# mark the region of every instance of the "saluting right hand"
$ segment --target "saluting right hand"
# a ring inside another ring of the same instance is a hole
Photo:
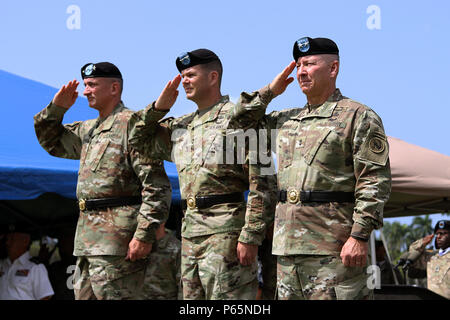
[[[275,96],[277,96],[283,93],[286,89],[289,84],[293,82],[294,78],[289,76],[293,71],[296,65],[295,61],[292,61],[282,72],[275,77],[273,81],[269,84],[270,89]]]
[[[62,87],[55,95],[53,99],[53,104],[68,109],[74,104],[78,96],[78,92],[76,90],[79,84],[80,83],[76,80],[72,80],[67,84],[62,86]]]
[[[177,89],[181,81],[181,76],[179,73],[173,80],[169,81],[161,93],[157,100],[155,104],[155,109],[158,110],[164,111],[165,110],[170,110],[170,109],[174,104],[177,98],[179,92]]]
[[[423,244],[427,245],[431,242],[434,237],[434,234],[430,234],[432,235],[428,235],[423,238]]]

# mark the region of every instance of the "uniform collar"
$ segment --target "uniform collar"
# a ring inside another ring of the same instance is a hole
[[[443,256],[449,252],[450,252],[450,247],[446,248],[445,250],[441,249],[439,249],[439,256]]]
[[[192,123],[192,127],[195,127],[202,124],[209,122],[215,121],[219,115],[221,110],[225,104],[229,103],[229,97],[228,95],[224,95],[217,104],[213,105],[208,112],[207,112],[201,116],[202,117],[197,118],[198,113],[196,111],[195,115],[194,120]]]
[[[27,251],[15,260],[13,261],[15,262],[11,262],[10,258],[8,257],[6,260],[9,266],[10,265],[15,264],[24,265],[28,262],[31,257],[29,251]]]
[[[125,109],[125,107],[122,101],[120,101],[114,108],[112,113],[105,118],[104,119],[98,118],[96,119],[99,123],[98,127],[97,128],[93,134],[104,131],[109,131],[112,127],[115,119],[115,115]]]
[[[327,100],[327,101],[320,105],[316,106],[312,106],[308,103],[305,105],[304,112],[302,112],[295,118],[299,118],[301,120],[307,118],[327,118],[331,117],[336,106],[338,101],[344,99],[339,89],[337,88],[333,93]]]

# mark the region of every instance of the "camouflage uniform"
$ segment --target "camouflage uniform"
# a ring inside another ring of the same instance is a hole
[[[132,298],[137,289],[130,284],[142,283],[145,267],[145,260],[135,262],[125,261],[129,243],[133,237],[144,242],[153,242],[155,238],[155,230],[159,223],[167,219],[171,194],[170,185],[161,162],[139,157],[128,143],[129,130],[128,121],[133,113],[120,102],[109,116],[103,119],[81,121],[70,124],[62,125],[62,120],[67,109],[57,106],[52,103],[34,117],[35,129],[39,142],[44,149],[54,156],[71,159],[80,159],[77,189],[77,199],[91,199],[110,198],[142,195],[142,204],[108,208],[104,209],[80,211],[75,238],[74,255],[79,257],[77,263],[81,277],[77,277],[76,288],[77,298],[95,298],[99,299]],[[138,279],[119,283],[124,276]],[[92,285],[94,292],[88,287],[90,280],[95,281]],[[131,287],[121,290],[128,282]]]
[[[272,245],[273,237],[266,237],[259,249],[258,253],[261,265],[262,286],[261,299],[264,300],[274,300],[276,291],[277,267],[277,256],[272,254]],[[273,233],[273,224],[268,228],[271,228]],[[276,205],[276,199],[274,203]]]
[[[423,239],[419,239],[410,245],[409,252],[411,254],[415,252],[420,254],[418,259],[408,268],[408,276],[413,277],[413,274],[424,274],[426,269],[427,283],[427,288],[432,291],[450,300],[450,254],[448,249],[446,252],[430,251],[425,250],[426,244],[424,244]]]
[[[245,153],[240,163],[234,159],[227,162],[225,152],[227,135],[234,130],[232,115],[234,104],[230,102],[228,96],[223,96],[221,100],[207,112],[200,116],[198,111],[176,119],[170,118],[159,121],[167,112],[155,110],[154,103],[134,116],[135,128],[130,141],[145,154],[157,158],[175,162],[179,176],[180,190],[183,199],[193,196],[201,196],[227,194],[238,192],[243,193],[250,188],[247,205],[243,202],[217,204],[205,209],[187,208],[182,223],[182,278],[184,299],[252,299],[256,298],[257,282],[257,262],[250,266],[242,266],[237,259],[236,254],[237,242],[260,245],[264,237],[265,230],[264,207],[266,185],[270,177],[260,175],[260,166],[249,164],[249,152]],[[236,155],[236,140],[228,150],[233,150],[232,155]]]
[[[290,191],[331,191],[354,192],[355,203],[339,202],[322,203],[316,202],[301,203],[279,202],[276,208],[273,253],[279,256],[278,273],[278,294],[280,299],[313,298],[336,298],[341,299],[367,297],[365,268],[344,268],[339,257],[343,245],[351,235],[362,238],[368,239],[372,230],[382,226],[383,208],[390,195],[391,178],[388,154],[388,145],[381,120],[369,107],[342,96],[338,88],[322,105],[276,111],[264,116],[265,108],[273,96],[268,86],[258,92],[250,94],[242,93],[236,112],[238,118],[245,122],[263,118],[270,129],[276,130],[276,149],[278,165],[278,189]]]
[[[145,274],[144,286],[142,291],[143,295],[142,299],[155,300],[182,300],[181,275],[181,242],[175,237],[174,233],[166,228],[166,235],[162,238],[156,241],[148,260],[148,263]]]

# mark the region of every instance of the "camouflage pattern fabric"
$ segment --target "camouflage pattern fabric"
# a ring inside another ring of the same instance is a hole
[[[262,282],[262,291],[261,300],[271,300],[275,299],[276,290],[277,282],[277,256],[272,254],[272,238],[265,238],[262,244],[259,248],[259,256],[261,264]]]
[[[122,300],[139,299],[145,275],[145,269],[147,261],[144,259],[133,262],[125,260],[125,257],[115,256],[90,256],[88,257],[78,257],[74,279],[74,291],[76,300]]]
[[[276,210],[273,251],[277,255],[339,255],[343,245],[351,234],[368,239],[372,230],[382,226],[384,205],[390,196],[391,180],[388,145],[381,120],[376,113],[366,106],[342,96],[338,88],[323,105],[277,111],[264,116],[264,111],[271,98],[266,89],[250,94],[243,93],[237,105],[236,115],[251,114],[254,120],[263,119],[276,136],[276,149],[278,165],[278,189],[289,191],[293,190],[330,191],[354,192],[356,203],[300,203],[278,203]],[[248,115],[243,120],[248,122]]]
[[[148,259],[148,263],[146,268],[144,284],[142,291],[142,299],[151,300],[182,300],[181,273],[181,241],[175,237],[174,233],[166,228],[166,235],[161,239],[157,240]]]
[[[440,254],[433,255],[427,265],[427,285],[428,289],[450,300],[450,254],[448,253],[442,256],[438,255]]]
[[[367,279],[366,268],[360,267],[349,268],[344,266],[339,257],[334,256],[314,255],[293,255],[289,256],[278,256],[277,277],[277,291],[279,300],[352,300],[373,299],[373,291],[369,290],[367,286]]]
[[[189,238],[183,238],[182,245],[182,269],[183,296],[185,300],[230,300],[239,299],[246,300],[255,299],[258,285],[257,278],[257,264],[256,262],[249,266],[242,266],[237,259],[236,250],[239,232],[227,232],[212,235]]]
[[[425,249],[428,244],[424,242],[423,238],[416,241],[411,244],[408,251],[408,255],[414,255],[418,257],[410,267],[408,271],[408,275],[412,270],[415,271],[426,271],[427,267],[427,263],[430,261],[431,257],[438,253],[438,250],[427,250]],[[419,272],[422,273],[424,272]]]
[[[64,115],[67,110],[52,103],[34,117],[36,135],[42,147],[53,156],[71,159],[80,159],[80,165],[77,188],[77,199],[94,199],[142,195],[143,203],[139,205],[117,207],[99,210],[89,210],[81,211],[76,230],[74,256],[89,256],[108,255],[125,256],[132,237],[147,242],[153,242],[155,238],[155,230],[159,223],[167,219],[170,204],[171,192],[170,184],[161,161],[155,161],[138,155],[128,142],[130,128],[127,123],[134,112],[125,108],[122,102],[117,105],[112,113],[104,119],[81,121],[65,125],[61,123]]]
[[[236,137],[243,128],[237,127],[233,114],[234,104],[230,102],[228,96],[223,96],[221,100],[206,112],[195,112],[176,119],[168,118],[161,120],[167,112],[155,110],[154,103],[143,110],[133,115],[131,121],[133,129],[130,140],[141,155],[175,162],[179,177],[181,197],[186,200],[190,197],[226,194],[249,191],[246,203],[242,202],[217,204],[205,209],[187,208],[182,223],[182,278],[184,299],[255,299],[257,290],[256,261],[252,267],[241,266],[236,255],[237,242],[260,245],[265,235],[267,216],[274,212],[266,209],[273,196],[267,191],[276,192],[270,185],[276,183],[273,175],[260,173],[264,169],[270,169],[270,162],[267,168],[251,160],[257,150],[249,151],[249,140],[242,139],[242,146]]]
[[[189,238],[224,232],[235,231],[240,231],[239,241],[244,243],[260,245],[264,237],[265,227],[265,216],[264,206],[267,196],[265,192],[268,188],[269,179],[267,175],[260,175],[261,167],[257,164],[252,164],[249,160],[249,151],[245,141],[243,149],[238,147],[239,141],[232,137],[238,133],[231,116],[234,104],[230,102],[228,96],[224,96],[222,100],[201,116],[196,112],[175,119],[169,118],[159,121],[167,112],[158,111],[154,109],[154,103],[134,114],[131,120],[133,129],[130,140],[134,147],[143,155],[153,158],[171,161],[176,164],[179,178],[181,196],[184,200],[191,196],[206,196],[249,191],[247,205],[243,202],[219,204],[205,209],[188,208],[185,213],[182,226],[182,238]]]
[[[450,300],[450,254],[448,253],[441,256],[437,250],[433,251],[429,251],[425,250],[426,245],[421,238],[410,245],[409,250],[410,254],[415,253],[419,253],[420,255],[418,259],[411,265],[408,271],[408,276],[411,271],[419,274],[418,270],[426,270],[427,282],[427,288],[432,291]]]

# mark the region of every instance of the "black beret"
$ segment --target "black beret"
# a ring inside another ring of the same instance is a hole
[[[205,64],[214,61],[221,61],[216,54],[210,50],[206,49],[198,49],[193,51],[181,54],[177,57],[176,62],[177,69],[181,72],[183,70],[192,67],[196,65]]]
[[[440,229],[450,230],[450,220],[442,220],[438,221],[434,229],[434,233],[435,233]]]
[[[88,78],[106,77],[109,78],[118,78],[122,79],[122,77],[121,73],[117,67],[113,64],[108,62],[101,62],[99,63],[88,63],[81,68],[81,74],[83,79]]]
[[[296,62],[299,57],[321,54],[335,54],[339,55],[339,50],[335,42],[327,38],[316,38],[304,37],[295,41],[293,49],[293,56]]]

